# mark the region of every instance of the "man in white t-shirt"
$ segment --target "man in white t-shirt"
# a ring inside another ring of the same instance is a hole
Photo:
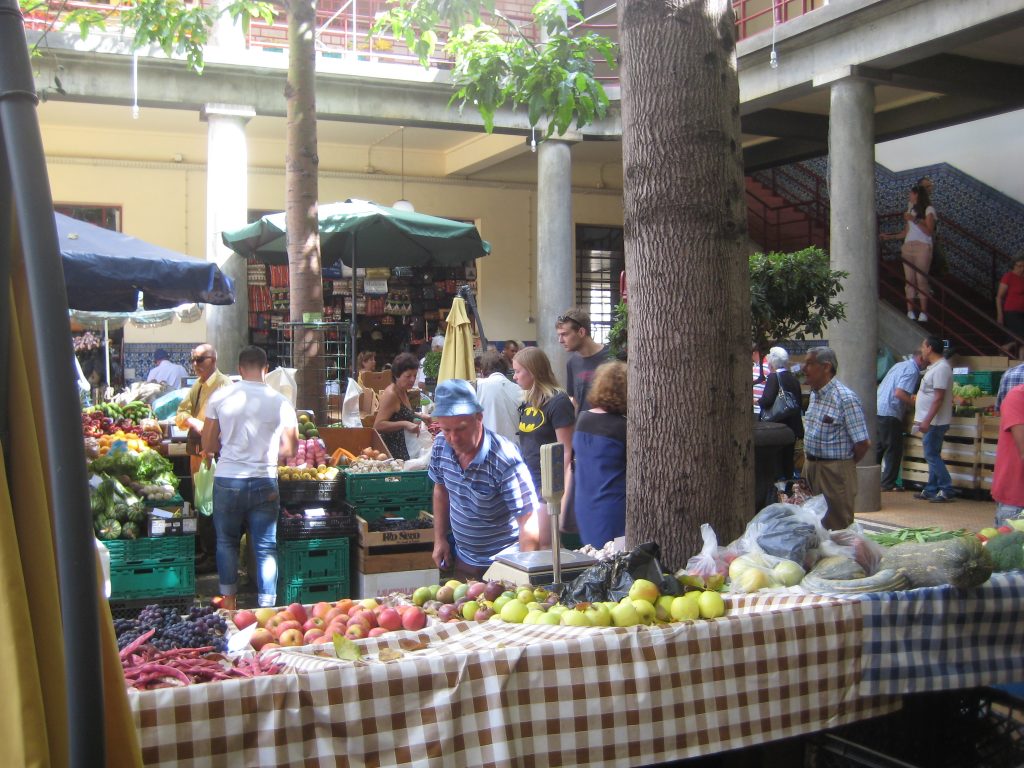
[[[487,351],[480,358],[480,377],[477,382],[477,398],[483,409],[483,423],[485,427],[519,445],[518,428],[520,419],[519,406],[522,401],[522,389],[507,377],[507,364],[504,356],[495,351]]]
[[[204,457],[220,453],[215,474],[213,497],[214,523],[217,534],[216,558],[223,608],[236,609],[239,546],[243,523],[253,541],[256,555],[259,606],[277,605],[276,527],[280,507],[277,474],[278,459],[294,455],[298,442],[296,410],[287,399],[264,383],[267,366],[266,353],[260,347],[248,346],[239,353],[238,368],[242,380],[214,392],[207,403],[202,438]]]
[[[935,336],[928,336],[923,341],[919,352],[928,366],[923,375],[915,404],[914,431],[921,434],[925,459],[928,465],[928,482],[922,491],[914,495],[915,498],[939,503],[951,501],[954,492],[950,475],[941,456],[943,440],[952,420],[952,398],[953,376],[951,367],[943,355],[943,341]]]
[[[170,361],[167,351],[161,348],[154,351],[154,366],[147,375],[147,382],[156,382],[167,385],[170,389],[175,390],[182,387],[188,374],[185,368],[179,364]]]

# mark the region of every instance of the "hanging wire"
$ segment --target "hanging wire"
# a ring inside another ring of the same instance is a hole
[[[780,2],[773,3],[772,24],[772,37],[769,64],[771,69],[777,69],[779,65],[778,57],[776,49],[776,28],[779,14]]]
[[[140,110],[138,103],[138,51],[133,51],[132,72],[133,103],[131,109],[132,118],[136,120],[139,119]]]

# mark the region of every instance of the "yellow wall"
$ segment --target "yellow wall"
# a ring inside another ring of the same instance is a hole
[[[204,258],[206,205],[205,142],[194,135],[46,125],[45,108],[41,111],[44,145],[54,200],[63,203],[93,203],[123,206],[123,231],[198,258]],[[536,339],[535,267],[536,263],[536,191],[525,184],[501,186],[460,181],[429,183],[406,179],[405,196],[414,202],[418,211],[446,217],[474,220],[494,250],[478,263],[479,305],[489,339]],[[352,148],[321,144],[322,167],[346,171],[321,170],[320,198],[323,202],[358,197],[390,203],[400,195],[395,180],[364,175],[354,177],[349,169],[365,164],[365,149],[354,158]],[[284,175],[279,164],[250,168],[249,209],[282,209],[284,202]],[[619,194],[574,194],[574,221],[583,224],[622,225],[622,208]],[[198,342],[206,336],[204,321],[149,330],[126,328],[127,342]],[[283,143],[259,140],[250,149],[250,164],[284,156]],[[183,162],[172,161],[179,154]]]

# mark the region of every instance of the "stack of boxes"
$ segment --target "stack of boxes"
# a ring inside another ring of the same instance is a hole
[[[179,613],[186,613],[195,596],[195,535],[164,535],[141,539],[103,541],[110,555],[111,608],[114,616],[134,616],[146,605],[155,603],[176,608]]]

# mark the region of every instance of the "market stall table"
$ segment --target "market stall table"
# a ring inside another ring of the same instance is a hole
[[[244,765],[544,766],[551,765],[638,765],[709,754],[817,731],[890,711],[899,705],[895,697],[866,697],[860,694],[863,602],[804,595],[761,595],[731,600],[729,615],[720,619],[650,628],[585,628],[463,623],[436,625],[417,633],[396,633],[360,642],[368,661],[356,664],[290,651],[281,652],[290,672],[276,677],[129,693],[145,761],[149,765],[208,766],[231,760]],[[396,647],[402,637],[422,638],[428,644],[390,663],[377,660],[380,648]]]

